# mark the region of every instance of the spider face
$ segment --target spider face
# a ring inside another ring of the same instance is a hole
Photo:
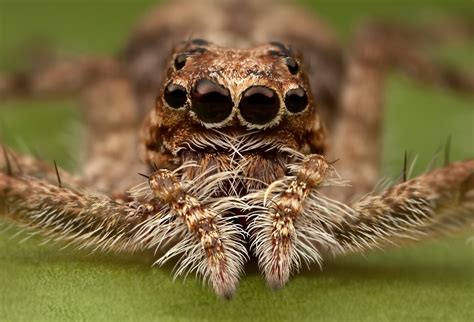
[[[177,165],[189,160],[197,161],[206,167],[211,163],[222,170],[232,168],[237,159],[245,159],[249,164],[244,172],[251,177],[269,183],[283,174],[284,168],[288,161],[284,149],[322,153],[323,149],[323,137],[316,107],[312,99],[307,78],[300,67],[302,63],[299,56],[283,44],[274,42],[249,49],[236,49],[224,48],[200,39],[196,39],[184,43],[175,48],[168,65],[167,75],[149,120],[149,126],[146,130],[146,141],[147,159],[150,164],[162,165],[164,160],[169,163],[174,156]],[[255,165],[263,160],[273,170],[262,175]],[[213,153],[212,161],[205,155]]]
[[[168,72],[164,87],[158,98],[157,110],[164,123],[174,123],[178,114],[181,121],[199,125],[208,129],[235,126],[248,130],[260,130],[278,127],[294,120],[298,123],[310,117],[314,118],[314,107],[311,101],[307,79],[300,70],[296,55],[280,43],[272,43],[254,48],[238,50],[220,47],[199,39],[182,44],[176,48],[168,67]]]

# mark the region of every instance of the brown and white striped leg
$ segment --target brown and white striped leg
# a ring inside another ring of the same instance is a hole
[[[0,171],[0,217],[25,229],[39,232],[53,241],[63,241],[81,248],[85,247],[103,251],[117,251],[132,252],[148,248],[146,242],[147,238],[137,239],[136,233],[146,219],[159,211],[155,205],[136,202],[124,203],[118,202],[107,196],[60,186],[35,178],[18,174],[10,174]]]
[[[471,228],[474,223],[474,160],[470,160],[452,164],[398,184],[380,193],[366,197],[346,209],[346,214],[335,214],[337,224],[330,229],[339,247],[333,253],[342,253],[359,252],[371,249],[411,242],[434,237],[462,229],[466,230]]]
[[[150,186],[154,197],[161,203],[165,205],[164,216],[153,218],[144,226],[143,233],[148,233],[148,226],[152,227],[156,225],[161,227],[149,244],[159,247],[171,241],[177,241],[156,263],[161,264],[173,257],[180,256],[176,268],[176,275],[185,274],[195,271],[212,284],[215,291],[220,297],[229,298],[234,294],[247,257],[247,251],[244,244],[245,240],[245,234],[241,226],[230,217],[235,209],[242,208],[242,204],[238,199],[230,198],[221,198],[215,199],[211,197],[219,186],[219,181],[228,179],[229,173],[220,173],[210,176],[204,175],[199,179],[188,182],[184,182],[179,179],[176,171],[158,170],[149,177]]]
[[[255,193],[249,196],[251,208],[254,217],[250,225],[251,241],[261,269],[269,286],[275,289],[283,287],[289,279],[291,273],[297,271],[303,263],[309,264],[314,262],[321,263],[320,253],[315,244],[321,245],[334,244],[332,236],[325,231],[325,219],[316,213],[317,208],[324,205],[318,205],[319,198],[314,193],[318,186],[322,183],[330,169],[330,165],[325,161],[324,157],[317,155],[305,156],[301,163],[292,168],[292,174],[270,185],[267,189]],[[307,199],[312,196],[314,204],[308,204]]]

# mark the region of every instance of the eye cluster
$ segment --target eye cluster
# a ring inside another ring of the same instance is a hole
[[[305,89],[300,86],[287,90],[283,97],[279,96],[276,90],[266,86],[258,85],[251,86],[237,94],[238,102],[234,101],[230,90],[214,80],[206,78],[201,78],[194,82],[189,89],[172,81],[165,86],[163,97],[165,102],[171,109],[182,109],[187,107],[189,102],[190,109],[200,121],[211,126],[216,124],[220,124],[237,112],[241,120],[248,124],[261,127],[272,123],[277,117],[282,107],[290,114],[300,113],[308,107],[308,95]],[[174,68],[179,71],[185,67],[187,59],[192,55],[200,54],[206,51],[207,41],[200,39],[191,40],[193,47],[176,55],[174,61]],[[290,56],[290,51],[283,45],[279,43],[272,43],[278,50],[269,53],[283,58],[291,74],[297,74],[299,70],[298,62]]]

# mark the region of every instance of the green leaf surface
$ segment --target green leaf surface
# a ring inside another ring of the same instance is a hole
[[[153,269],[151,256],[118,256],[88,253],[71,249],[62,250],[59,244],[40,245],[43,239],[35,237],[20,243],[25,234],[12,238],[17,230],[13,228],[0,233],[0,321],[64,321],[69,320],[114,321],[281,321],[472,321],[474,316],[474,253],[472,232],[465,235],[384,252],[328,260],[322,271],[315,266],[296,275],[282,291],[274,292],[267,288],[254,263],[249,263],[235,299],[228,301],[219,300],[193,276],[172,281],[172,265]],[[22,69],[25,59],[19,54],[32,40],[45,39],[62,51],[74,53],[115,53],[126,40],[134,21],[150,7],[150,1],[10,1],[0,0],[0,70]],[[400,75],[390,77],[386,98],[387,105],[384,138],[384,174],[393,177],[401,173],[405,149],[418,157],[414,173],[420,173],[450,134],[452,138],[452,160],[474,157],[474,116],[472,100],[455,96],[451,93],[418,85]],[[0,140],[15,148],[34,153],[46,160],[54,160],[71,170],[78,166],[83,132],[76,102],[72,100],[44,101],[25,100],[0,103]],[[396,17],[416,22],[418,18],[449,12],[472,13],[472,1],[400,1],[368,1],[304,1],[308,9],[317,12],[346,40],[356,24],[370,17]],[[473,67],[473,43],[460,47],[439,49],[438,58]]]

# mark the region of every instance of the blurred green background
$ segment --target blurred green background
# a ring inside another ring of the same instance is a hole
[[[12,239],[15,229],[0,233],[0,321],[129,320],[184,321],[190,320],[207,321],[239,320],[244,321],[315,321],[413,321],[417,320],[454,321],[472,321],[474,317],[474,249],[471,234],[365,256],[353,256],[329,261],[320,272],[317,266],[294,277],[285,289],[274,293],[267,288],[254,264],[249,264],[235,299],[226,302],[216,299],[213,293],[194,279],[172,281],[171,267],[150,268],[151,258],[104,255],[70,250],[60,250],[61,245],[39,245],[42,239],[34,238],[19,244],[20,238]],[[15,70],[25,66],[24,48],[32,43],[45,42],[65,53],[81,54],[98,53],[115,53],[124,43],[135,21],[150,8],[152,1],[58,1],[10,1],[0,0],[0,70]],[[451,134],[452,160],[474,157],[473,131],[474,117],[472,101],[435,88],[426,88],[394,73],[389,80],[384,137],[384,174],[393,177],[400,175],[404,150],[419,155],[415,173],[421,172],[439,148]],[[25,151],[32,151],[46,160],[56,160],[67,169],[74,169],[78,164],[82,129],[76,101],[68,99],[49,101],[18,100],[0,103],[0,138],[10,146]],[[370,17],[395,17],[412,22],[449,13],[474,13],[471,0],[453,1],[314,1],[306,0],[303,5],[317,13],[333,27],[344,41],[348,39],[353,26]],[[472,43],[440,48],[433,52],[438,59],[473,69],[474,47]]]

